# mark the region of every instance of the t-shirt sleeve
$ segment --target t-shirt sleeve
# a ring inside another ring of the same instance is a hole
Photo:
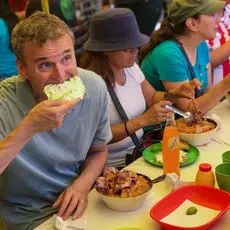
[[[6,121],[7,123],[6,118],[7,120],[6,112],[2,104],[1,103],[0,101],[0,141],[5,138],[7,132],[6,127]]]
[[[174,82],[179,82],[184,81],[188,79],[187,67],[186,67],[182,57],[181,56],[177,49],[172,48],[168,47],[164,52],[157,52],[156,55],[157,59],[156,64],[156,70],[159,76],[159,79],[163,81]]]
[[[130,74],[132,78],[136,80],[137,82],[141,84],[145,79],[145,77],[139,66],[135,63],[134,66],[129,69],[127,69],[128,73]]]
[[[92,144],[92,146],[101,146],[106,144],[112,139],[112,135],[110,127],[109,110],[109,106],[108,104],[109,98],[107,90],[105,84],[103,84],[103,87],[101,99],[101,105],[99,109],[100,109],[100,117],[99,124],[94,137]]]

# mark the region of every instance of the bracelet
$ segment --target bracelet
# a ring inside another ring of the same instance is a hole
[[[124,122],[125,131],[128,137],[129,135],[130,137],[130,133],[127,128],[127,123],[129,121]]]
[[[164,100],[166,100],[167,102],[169,95],[169,91],[167,89],[164,94]]]

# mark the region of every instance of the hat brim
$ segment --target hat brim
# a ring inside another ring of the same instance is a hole
[[[225,7],[226,2],[224,1],[217,0],[215,1],[211,1],[211,3],[206,7],[200,11],[201,14],[208,15],[218,13]]]
[[[105,52],[118,51],[127,49],[136,48],[140,47],[144,45],[149,42],[149,37],[146,35],[142,34],[141,33],[139,37],[134,39],[130,39],[126,41],[101,41],[88,39],[90,40],[86,41],[83,48],[87,51],[101,52]]]

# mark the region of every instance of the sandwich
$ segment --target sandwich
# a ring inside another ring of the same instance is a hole
[[[44,92],[47,96],[49,100],[70,100],[83,99],[86,91],[85,85],[84,84],[80,78],[76,76],[73,76],[64,82],[60,84],[50,84],[46,86],[45,85]]]

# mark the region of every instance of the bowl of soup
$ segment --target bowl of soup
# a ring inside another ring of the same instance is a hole
[[[207,118],[202,118],[202,119],[201,123],[192,122],[188,122],[183,118],[176,120],[177,127],[179,132],[179,135],[180,139],[192,145],[197,146],[202,146],[208,144],[217,130],[217,124],[213,119]]]
[[[131,211],[138,209],[143,205],[152,187],[151,179],[144,175],[140,174],[127,170],[118,171],[117,169],[113,168],[107,168],[104,173],[103,176],[98,178],[95,184],[95,187],[98,194],[102,199],[105,204],[108,208],[113,210],[122,212]]]

